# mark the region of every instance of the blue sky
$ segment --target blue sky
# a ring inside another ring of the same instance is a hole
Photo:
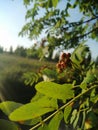
[[[31,41],[28,39],[24,37],[22,38],[23,37],[18,37],[18,34],[22,27],[25,23],[26,22],[25,19],[26,8],[25,7],[23,4],[23,0],[1,0],[0,3],[0,45],[7,49],[10,48],[11,44],[15,49],[18,45],[22,45],[26,47],[30,47],[33,43],[33,41]]]
[[[25,19],[26,9],[24,5],[23,4],[23,0],[0,0],[0,46],[3,46],[5,50],[6,49],[9,49],[11,45],[12,46],[14,47],[12,48],[16,48],[19,44],[21,47],[21,45],[25,47],[31,47],[35,41],[30,41],[28,38],[24,37],[18,37],[18,34],[22,27],[25,23],[26,22]],[[93,41],[89,40],[88,44],[90,47],[91,53],[92,51],[92,56],[94,57],[98,56],[98,43],[95,41]],[[71,11],[70,10],[71,14],[71,19],[69,20],[73,21],[74,19],[78,20],[79,19],[81,15],[76,11],[75,12]],[[64,1],[63,2],[60,6],[61,8],[65,5]]]

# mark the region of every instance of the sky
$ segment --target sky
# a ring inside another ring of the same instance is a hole
[[[30,40],[26,37],[19,37],[18,34],[21,30],[21,29],[26,22],[25,18],[26,10],[25,6],[23,4],[23,0],[0,0],[0,46],[1,46],[6,50],[8,50],[11,46],[15,49],[18,46],[31,47],[34,43],[36,41],[32,40],[32,41]],[[92,41],[90,40],[89,39],[88,44],[90,47],[90,49],[92,53],[92,57],[96,58],[98,55],[98,43],[96,41]],[[71,20],[77,19],[78,20],[81,15],[77,13],[77,11],[73,13],[73,11],[69,11],[71,12],[71,17],[70,21]],[[61,9],[62,7],[63,5],[64,7],[64,3],[61,3]]]
[[[26,22],[25,18],[26,10],[25,6],[23,4],[23,0],[0,0],[0,46],[2,46],[6,49],[9,49],[12,45],[14,49],[15,48],[19,45],[20,46],[30,47],[34,42],[35,41],[30,41],[28,38],[24,37],[19,37],[18,34],[21,30],[21,29],[25,23]]]

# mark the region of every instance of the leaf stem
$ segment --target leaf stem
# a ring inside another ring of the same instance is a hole
[[[83,95],[90,91],[91,90],[97,87],[98,85],[95,85],[86,90],[81,93],[72,99],[68,102],[62,106],[57,110],[49,116],[44,119],[44,120],[36,125],[30,129],[28,130],[33,130],[43,124],[41,123],[43,122],[44,123],[54,116],[55,115],[60,111],[62,110],[73,102],[79,98]]]

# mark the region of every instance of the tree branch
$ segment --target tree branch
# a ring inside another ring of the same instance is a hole
[[[98,19],[98,16],[95,17],[90,19],[83,22],[79,21],[81,22],[75,22],[69,23],[69,26],[67,27],[61,27],[61,30],[64,30],[62,31],[67,30],[70,28],[74,26],[79,26],[86,23],[90,22],[96,19]]]
[[[82,35],[78,36],[74,36],[70,39],[65,41],[65,43],[70,43],[74,41],[74,40],[78,40],[83,38],[87,36],[93,32],[98,30],[98,27],[95,28],[88,32]]]

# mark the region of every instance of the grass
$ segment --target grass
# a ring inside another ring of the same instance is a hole
[[[12,55],[6,54],[0,54],[0,80],[3,75],[4,74],[8,71],[11,71],[16,69],[20,69],[24,71],[29,71],[38,72],[40,68],[41,67],[45,65],[51,67],[55,67],[55,63],[46,61],[41,61],[34,59],[32,59],[24,58]]]
[[[24,103],[29,101],[32,96],[35,92],[34,93],[34,89],[33,87],[29,87],[25,86],[22,78],[21,78],[23,74],[24,73],[29,71],[30,72],[37,72],[35,73],[39,72],[39,69],[43,66],[55,67],[55,63],[54,62],[42,61],[41,61],[34,59],[23,58],[18,56],[7,54],[0,54],[0,98],[1,102],[3,97],[3,100],[12,100]]]
[[[34,59],[30,59],[17,56],[8,54],[0,54],[0,83],[1,85],[1,81],[5,78],[4,77],[10,73],[20,72],[23,73],[28,71],[35,72],[37,73],[41,67],[46,65],[47,66],[51,67],[55,67],[55,63],[53,62],[46,61],[42,61]]]

